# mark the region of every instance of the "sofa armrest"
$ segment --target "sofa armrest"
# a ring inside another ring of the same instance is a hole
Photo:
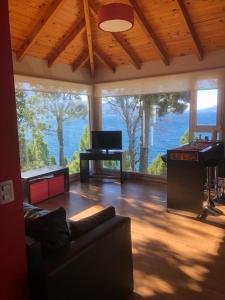
[[[40,265],[42,261],[43,256],[42,255],[41,243],[37,240],[26,235],[25,237],[26,245],[27,258],[28,266],[28,270],[29,274],[35,273],[40,267]]]
[[[133,273],[132,254],[130,224],[130,219],[125,217],[116,216],[100,225],[77,240],[72,242],[70,246],[66,247],[53,255],[44,261],[41,269],[42,277],[45,283],[44,294],[41,295],[42,299],[55,300],[68,299],[66,300],[83,299],[105,299],[109,300],[114,299],[122,299],[133,291]],[[45,293],[48,298],[43,298]]]

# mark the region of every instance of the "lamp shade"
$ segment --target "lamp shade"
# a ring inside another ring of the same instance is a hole
[[[98,27],[104,31],[113,32],[117,32],[126,31],[133,27],[134,21],[134,15],[133,8],[129,5],[121,3],[113,3],[102,6],[98,11]]]

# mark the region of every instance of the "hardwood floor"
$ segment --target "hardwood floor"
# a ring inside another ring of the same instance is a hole
[[[63,206],[66,210],[69,217],[75,220],[91,214],[111,205],[115,206],[118,214],[132,217],[132,231],[135,289],[135,293],[128,300],[135,300],[143,299],[160,300],[166,299],[189,300],[219,300],[225,299],[225,216],[215,217],[210,217],[204,222],[199,222],[193,217],[166,212],[166,185],[152,184],[145,182],[129,181],[121,185],[117,182],[106,182],[78,183],[72,184],[70,193],[53,198],[39,204],[39,206],[48,209]],[[219,207],[225,212],[223,206]]]

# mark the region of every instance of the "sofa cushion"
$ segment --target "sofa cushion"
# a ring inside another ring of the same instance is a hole
[[[23,204],[24,214],[24,218],[25,220],[29,218],[30,219],[35,219],[39,217],[40,216],[42,216],[47,214],[50,212],[47,210],[45,210],[36,206],[24,202]]]
[[[115,216],[115,208],[111,206],[97,213],[85,218],[75,221],[69,220],[69,224],[70,234],[72,239],[75,239],[86,233],[94,228],[99,225]]]
[[[25,228],[26,234],[40,241],[44,255],[48,254],[67,244],[70,240],[70,235],[66,220],[66,213],[64,208],[62,207],[50,212],[41,209],[30,205],[24,208]]]

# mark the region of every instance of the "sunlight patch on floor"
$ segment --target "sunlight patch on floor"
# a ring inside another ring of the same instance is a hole
[[[193,265],[189,266],[185,265],[182,265],[179,267],[181,271],[194,280],[200,282],[204,280],[204,277],[208,270],[207,268],[199,265]]]
[[[168,213],[165,207],[147,202],[141,204],[128,197],[124,197],[130,205],[135,210],[131,216],[132,222],[133,252],[135,264],[134,263],[135,272],[136,292],[147,299],[149,299],[155,295],[177,294],[179,290],[192,291],[198,293],[202,292],[204,283],[217,256],[225,235],[225,230],[196,220],[195,218],[188,218],[184,216]],[[220,220],[225,223],[225,217],[221,217]],[[165,266],[166,273],[163,272],[162,265]],[[157,269],[160,264],[160,270]]]
[[[104,209],[105,208],[101,205],[95,205],[87,209],[83,210],[79,213],[74,215],[75,216],[73,216],[69,218],[75,221],[80,219],[83,218],[90,216]]]
[[[141,272],[135,271],[135,278],[136,278],[140,279],[141,282],[136,290],[137,293],[142,295],[143,297],[148,296],[153,296],[159,292],[162,293],[168,294],[172,294],[174,293],[174,289],[169,283],[162,279],[156,276],[151,276],[153,275],[146,276],[146,274]]]

